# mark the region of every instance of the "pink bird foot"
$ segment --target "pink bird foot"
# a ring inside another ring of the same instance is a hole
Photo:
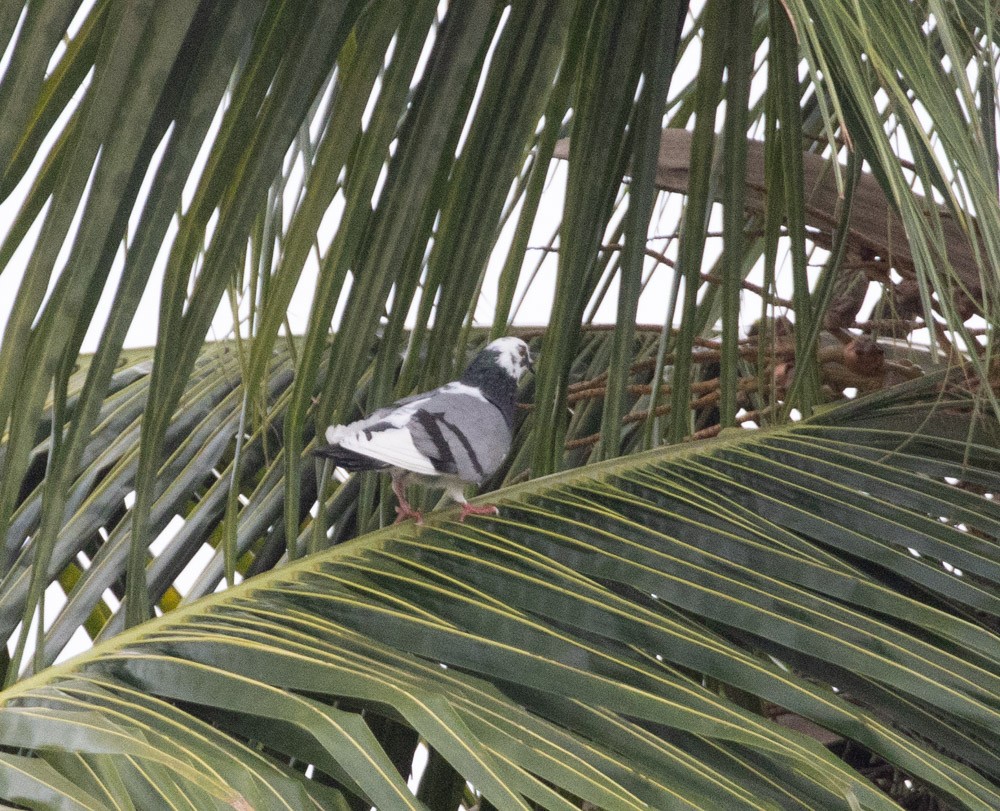
[[[396,507],[396,511],[397,517],[394,524],[400,523],[410,518],[414,518],[417,525],[423,525],[423,517],[421,512],[412,508],[405,496],[405,484],[402,478],[393,477],[392,482],[392,488],[399,502],[399,506]]]
[[[465,518],[471,515],[498,515],[500,510],[494,505],[476,505],[464,503],[461,508],[461,513],[459,519],[460,522],[464,522]]]
[[[410,518],[414,518],[417,525],[423,525],[423,516],[421,512],[412,508],[408,504],[396,506],[396,511],[397,517],[393,524],[400,523]]]

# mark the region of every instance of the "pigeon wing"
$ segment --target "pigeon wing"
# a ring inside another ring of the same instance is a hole
[[[341,439],[335,444],[341,449],[366,458],[376,463],[371,467],[396,467],[426,475],[434,475],[441,472],[435,468],[433,460],[424,455],[415,445],[413,436],[407,426],[397,427],[387,422],[382,422]]]
[[[511,442],[511,432],[500,410],[485,398],[479,390],[462,384],[453,384],[444,388],[434,397],[418,403],[410,422],[409,428],[418,452],[432,460],[437,471],[454,476],[463,481],[480,484],[500,467],[507,455]]]
[[[395,467],[428,476],[450,475],[471,483],[479,484],[502,464],[510,448],[511,431],[501,412],[477,387],[454,381],[428,393],[412,396],[376,411],[368,417],[345,426],[330,426],[325,434],[329,445],[316,451],[349,471]]]
[[[414,412],[431,394],[407,398],[375,412],[366,418],[347,425],[330,426],[325,433],[328,445],[317,449],[317,453],[330,459],[335,463],[350,471],[396,467],[432,476],[438,472],[429,458],[417,449],[408,426]]]

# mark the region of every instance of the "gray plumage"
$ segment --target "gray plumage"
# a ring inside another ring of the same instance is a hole
[[[462,492],[465,484],[480,485],[500,468],[510,450],[518,380],[532,364],[526,343],[511,336],[494,341],[476,356],[460,379],[433,390],[403,399],[349,425],[332,426],[326,430],[327,443],[315,451],[347,471],[386,470],[392,475],[394,489],[400,501],[399,518],[422,517],[405,502],[405,482],[415,479],[441,485],[452,499],[463,505],[462,520],[469,514],[496,513],[496,507],[468,505]]]

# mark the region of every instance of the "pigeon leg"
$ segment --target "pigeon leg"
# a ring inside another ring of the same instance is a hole
[[[397,517],[395,523],[399,523],[413,517],[419,526],[423,523],[423,517],[421,512],[412,508],[405,497],[405,479],[401,476],[392,476],[392,488],[399,502],[399,506],[396,507]]]

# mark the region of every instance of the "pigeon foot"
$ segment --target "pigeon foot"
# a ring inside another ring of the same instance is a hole
[[[394,524],[398,524],[411,518],[415,519],[415,523],[418,525],[423,525],[423,516],[421,512],[412,508],[408,504],[404,506],[402,505],[396,507],[396,511],[397,517]]]
[[[500,510],[494,505],[474,505],[467,503],[463,503],[461,509],[461,513],[459,519],[460,522],[464,522],[465,518],[471,515],[498,515]]]
[[[405,481],[403,476],[393,476],[392,481],[392,488],[398,500],[399,504],[396,508],[397,517],[394,524],[400,523],[410,518],[414,518],[417,525],[423,525],[423,517],[421,512],[412,508],[405,496]]]

